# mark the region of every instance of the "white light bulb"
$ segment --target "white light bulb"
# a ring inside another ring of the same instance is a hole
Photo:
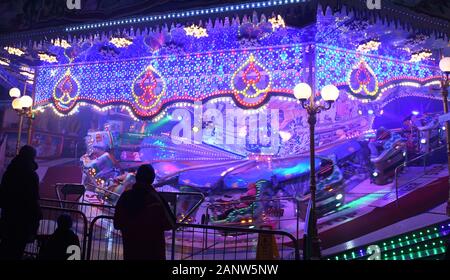
[[[20,96],[20,101],[23,109],[24,108],[30,108],[32,106],[33,102],[32,98],[30,96],[26,95],[25,95],[21,97]]]
[[[335,101],[338,99],[339,95],[339,90],[336,86],[332,85],[327,85],[322,89],[321,94],[322,98],[326,101]]]
[[[15,98],[12,102],[12,106],[14,110],[18,110],[22,109],[21,102],[20,98]]]
[[[450,57],[444,57],[440,60],[439,67],[441,70],[442,71],[446,73],[450,73]]]
[[[16,88],[11,88],[9,92],[10,97],[15,98],[21,97],[20,96],[21,94],[20,89]]]
[[[312,91],[311,87],[306,83],[298,83],[294,88],[294,96],[298,99],[307,99],[311,97]]]

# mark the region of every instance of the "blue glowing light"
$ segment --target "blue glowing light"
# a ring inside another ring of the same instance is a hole
[[[53,92],[64,84],[64,78],[69,75],[72,87],[76,85],[77,94],[76,102],[85,102],[102,106],[109,104],[124,105],[131,108],[140,116],[154,116],[162,109],[165,104],[176,101],[199,101],[214,96],[241,95],[240,91],[245,90],[244,71],[248,65],[251,55],[255,57],[256,68],[260,71],[261,85],[256,85],[262,90],[270,84],[270,91],[272,95],[283,95],[290,94],[294,86],[302,80],[300,65],[303,59],[303,45],[295,45],[284,48],[274,48],[270,47],[254,50],[251,54],[243,51],[230,51],[217,53],[213,60],[209,53],[200,53],[196,55],[176,56],[162,56],[129,60],[119,60],[113,62],[85,63],[73,65],[62,65],[61,67],[45,66],[39,68],[39,78],[36,82],[35,104],[39,105],[54,101]],[[150,82],[154,77],[156,81],[154,92],[159,98],[153,107],[138,107],[137,97],[145,95],[141,83],[146,76]],[[240,100],[242,106],[249,107],[247,103],[248,98],[244,96]],[[261,103],[267,91],[259,94]],[[146,71],[150,71],[151,76],[146,75]],[[242,92],[242,94],[252,94],[252,92]],[[71,108],[61,112],[68,113]],[[277,63],[284,59],[285,63]]]

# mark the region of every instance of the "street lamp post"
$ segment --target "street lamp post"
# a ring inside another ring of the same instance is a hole
[[[321,255],[320,240],[318,236],[316,208],[316,185],[315,162],[315,126],[317,122],[317,114],[323,111],[330,109],[334,101],[336,101],[339,95],[339,90],[333,85],[328,85],[323,88],[321,92],[322,99],[326,102],[324,106],[319,103],[316,103],[311,87],[305,83],[300,83],[294,87],[294,94],[297,99],[301,101],[301,105],[308,112],[308,121],[310,132],[310,190],[311,202],[310,215],[308,223],[308,236],[311,242],[311,258],[316,259],[320,259]]]
[[[18,113],[19,117],[19,123],[17,140],[16,145],[16,155],[18,154],[20,149],[21,137],[24,116],[29,119],[28,138],[27,143],[30,144],[31,140],[31,124],[33,117],[34,119],[34,114],[32,108],[33,101],[31,97],[26,95],[21,96],[21,91],[17,88],[12,88],[9,92],[11,98],[14,98],[12,102],[12,106],[14,110]]]
[[[441,70],[444,74],[444,76],[441,82],[441,86],[443,99],[444,112],[446,115],[449,111],[448,104],[448,90],[450,82],[449,75],[450,77],[450,57],[445,57],[440,60],[439,66]],[[449,187],[450,185],[450,125],[448,121],[446,121],[445,124],[446,133],[447,151],[448,162],[449,176]],[[447,204],[447,215],[450,216],[450,193],[449,191],[449,196]]]

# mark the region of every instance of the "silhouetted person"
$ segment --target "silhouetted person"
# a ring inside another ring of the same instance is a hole
[[[72,219],[70,215],[64,214],[59,216],[57,220],[57,224],[58,226],[54,233],[44,242],[39,252],[39,260],[66,260],[71,256],[67,252],[68,248],[73,245],[80,247],[80,242],[78,237],[72,230]]]
[[[27,243],[33,241],[39,227],[39,222],[42,217],[39,202],[39,179],[36,171],[39,165],[35,162],[36,150],[30,146],[25,146],[20,149],[19,154],[12,160],[3,176],[0,188],[0,206],[2,210],[0,222],[1,228],[0,259],[21,259]]]
[[[117,203],[114,220],[114,227],[122,232],[124,256],[124,260],[165,260],[165,239],[164,232],[173,228],[175,224],[175,219],[166,202],[160,196],[153,187],[152,184],[155,178],[155,171],[151,165],[141,165],[136,174],[136,181],[131,190],[126,191],[122,194]]]

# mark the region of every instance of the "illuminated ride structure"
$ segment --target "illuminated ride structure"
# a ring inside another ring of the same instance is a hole
[[[412,19],[399,10],[367,10],[363,1],[343,1],[339,6],[332,1],[282,0],[238,4],[63,27],[49,30],[44,40],[39,34],[13,34],[0,38],[3,56],[8,57],[8,71],[19,69],[32,58],[31,73],[26,82],[33,85],[34,109],[44,114],[53,113],[62,118],[77,114],[97,115],[98,120],[94,127],[85,133],[86,153],[81,160],[84,184],[92,191],[100,193],[102,199],[114,204],[120,194],[133,183],[135,168],[144,163],[151,163],[157,171],[158,188],[206,193],[211,213],[202,213],[209,222],[218,224],[271,223],[265,217],[270,216],[272,200],[278,197],[294,197],[294,204],[306,205],[309,198],[309,131],[306,113],[293,95],[293,88],[300,82],[309,82],[315,95],[327,84],[334,84],[340,91],[340,96],[330,110],[319,114],[316,130],[317,208],[320,216],[337,211],[346,203],[346,191],[366,180],[378,185],[385,185],[393,180],[394,170],[409,158],[425,153],[442,144],[442,125],[436,120],[441,108],[439,91],[433,90],[440,85],[441,74],[436,64],[437,50],[445,47],[448,40],[448,23],[426,17],[422,20]],[[377,133],[383,125],[391,133],[386,139],[377,139]],[[404,128],[401,120],[417,111],[411,126]],[[437,113],[432,116],[420,118],[424,113]],[[376,142],[376,155],[369,148]],[[403,25],[391,24],[391,20],[400,21]],[[36,53],[47,53],[37,59]]]

